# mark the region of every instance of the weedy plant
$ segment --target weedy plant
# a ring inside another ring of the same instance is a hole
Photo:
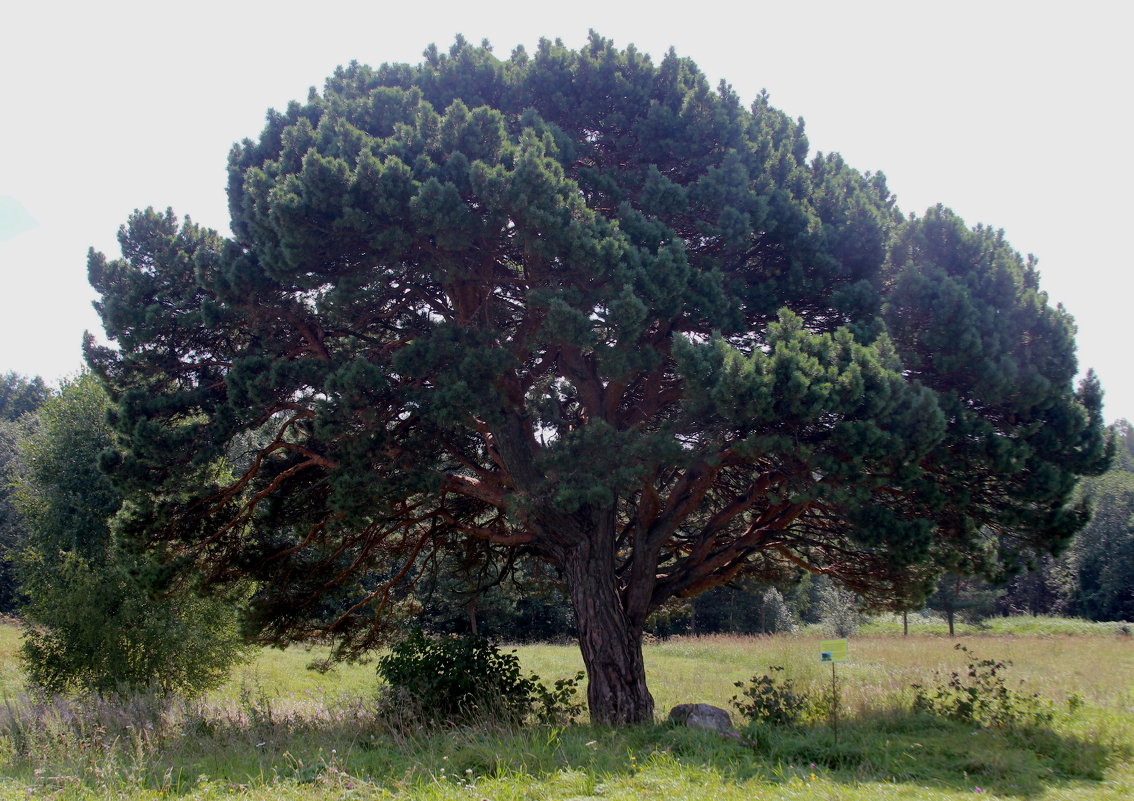
[[[468,722],[493,718],[521,722],[530,718],[542,723],[573,723],[583,706],[574,699],[583,673],[556,681],[550,689],[534,674],[523,676],[516,652],[503,652],[485,638],[471,635],[461,636],[430,637],[418,629],[392,646],[390,653],[379,659],[378,672],[399,702],[409,701],[425,720],[434,723]]]
[[[732,696],[731,703],[745,718],[755,723],[778,725],[790,725],[810,720],[825,709],[823,699],[811,692],[798,688],[792,679],[783,677],[784,666],[769,666],[770,673],[754,676],[747,682],[735,682],[734,686],[742,690],[741,694]]]
[[[930,688],[917,684],[912,685],[915,692],[913,707],[914,711],[987,727],[1038,726],[1050,723],[1054,713],[1050,702],[1036,693],[1028,694],[1010,688],[1004,675],[1011,662],[992,659],[980,659],[965,646],[959,643],[953,647],[968,656],[968,665],[964,671],[952,671],[947,679]],[[940,671],[934,675],[941,678]]]

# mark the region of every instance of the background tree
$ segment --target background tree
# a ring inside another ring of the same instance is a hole
[[[561,640],[576,636],[570,609],[564,602],[562,584],[545,565],[530,558],[523,558],[518,563],[488,564],[473,556],[471,560],[461,560],[459,554],[441,553],[435,556],[436,562],[415,582],[412,599],[420,608],[413,617],[413,623],[429,633],[476,633],[506,643]]]
[[[928,608],[941,612],[946,618],[949,636],[953,636],[955,624],[958,616],[968,622],[976,623],[994,614],[996,602],[1002,591],[992,587],[978,577],[947,574],[941,578],[936,591],[927,601]]]
[[[51,392],[41,377],[37,376],[30,379],[10,371],[0,377],[0,419],[14,421],[38,409],[50,396]]]
[[[821,575],[815,581],[812,588],[815,605],[814,614],[818,622],[824,625],[831,637],[844,638],[854,636],[865,620],[863,599],[847,588],[839,585],[832,581],[826,576]]]
[[[695,634],[726,632],[746,634],[769,634],[791,632],[795,627],[795,619],[782,594],[778,589],[750,580],[743,579],[732,584],[718,586],[699,595],[692,601],[686,631]]]
[[[1094,505],[1094,515],[1089,524],[1080,532],[1067,556],[1068,567],[1075,581],[1075,612],[1092,620],[1134,620],[1134,430],[1124,419],[1115,425],[1118,445],[1116,463],[1103,475],[1085,482],[1085,493]]]
[[[1007,584],[996,601],[997,614],[1008,615],[1028,614],[1035,615],[1073,616],[1077,614],[1078,604],[1077,599],[1078,591],[1077,580],[1071,562],[1072,556],[1076,551],[1078,538],[1082,536],[1081,531],[1067,551],[1059,556],[1044,556],[1032,568],[1018,575]]]
[[[40,377],[29,379],[9,371],[0,378],[0,614],[13,614],[18,606],[18,594],[11,556],[23,536],[23,528],[14,504],[14,484],[18,441],[28,435],[36,411],[49,396],[50,392]]]
[[[111,445],[111,433],[104,420],[109,401],[95,378],[88,374],[62,384],[59,395],[44,403],[36,426],[19,444],[19,467],[15,501],[26,529],[15,555],[20,588],[26,600],[21,610],[26,624],[21,651],[25,670],[33,681],[48,690],[93,689],[106,692],[157,685],[166,691],[196,691],[221,682],[241,651],[231,605],[186,595],[156,597],[147,581],[158,569],[144,554],[121,549],[107,526],[123,500],[95,464],[99,452]]]
[[[170,542],[221,582],[250,575],[258,584],[251,617],[264,639],[281,642],[330,631],[341,654],[372,646],[429,552],[447,549],[522,550],[553,565],[565,580],[589,677],[588,701],[595,722],[629,723],[653,719],[639,640],[652,611],[745,574],[774,585],[802,569],[824,575],[874,604],[927,594],[940,570],[1001,573],[1066,543],[1088,514],[1070,502],[1078,475],[1103,469],[1107,460],[1097,380],[1074,390],[1073,323],[1038,290],[1038,273],[989,228],[970,229],[944,208],[906,220],[879,175],[859,174],[836,155],[809,156],[803,129],[761,97],[748,109],[726,84],[713,91],[693,64],[671,52],[658,63],[596,36],[578,53],[545,39],[533,55],[519,48],[505,61],[460,39],[446,54],[430,47],[422,64],[342,68],[304,102],[270,114],[260,139],[235,146],[229,161],[232,240],[152,210],[134,214],[121,232],[122,260],[92,254],[89,269],[112,350],[90,345],[87,358],[112,390],[124,451],[104,464],[132,495],[136,535]],[[208,470],[252,430],[265,437],[228,479]]]

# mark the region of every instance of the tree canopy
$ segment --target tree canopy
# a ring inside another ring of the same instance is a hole
[[[21,417],[38,409],[50,396],[50,391],[41,377],[28,378],[11,371],[0,377],[0,420],[16,421]]]
[[[114,423],[126,446],[103,464],[132,496],[137,534],[177,544],[217,581],[255,578],[252,618],[264,637],[280,642],[330,631],[343,654],[377,643],[405,590],[435,553],[449,549],[478,560],[522,552],[552,563],[567,582],[587,671],[593,719],[623,724],[653,717],[639,649],[641,628],[652,609],[744,575],[776,583],[805,570],[828,576],[875,604],[927,595],[940,571],[1002,573],[1066,543],[1088,514],[1071,500],[1077,476],[1103,470],[1109,457],[1094,377],[1075,389],[1074,323],[1040,291],[1038,271],[990,227],[969,228],[945,207],[903,218],[881,174],[859,173],[834,154],[809,155],[804,129],[760,96],[747,108],[727,84],[713,90],[693,63],[670,52],[659,62],[594,35],[579,52],[547,40],[502,59],[459,38],[446,54],[430,47],[422,64],[348,65],[283,112],[270,111],[261,137],[235,145],[228,160],[232,239],[152,209],[135,213],[120,232],[122,259],[91,253],[89,272],[112,349],[88,344],[88,358],[117,401]]]

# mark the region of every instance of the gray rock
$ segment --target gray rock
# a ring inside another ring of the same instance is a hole
[[[730,735],[736,734],[727,711],[718,707],[702,703],[695,704],[682,704],[674,707],[669,714],[668,722],[672,724],[711,730]]]

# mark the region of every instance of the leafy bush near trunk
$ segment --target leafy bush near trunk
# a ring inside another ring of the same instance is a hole
[[[462,722],[495,718],[517,723],[533,717],[540,722],[574,721],[582,705],[574,700],[583,673],[556,681],[551,689],[546,687],[535,674],[523,675],[515,652],[503,652],[485,638],[473,635],[430,637],[418,629],[392,646],[390,653],[379,660],[378,672],[394,692],[400,693],[416,705],[425,719],[433,723]]]

